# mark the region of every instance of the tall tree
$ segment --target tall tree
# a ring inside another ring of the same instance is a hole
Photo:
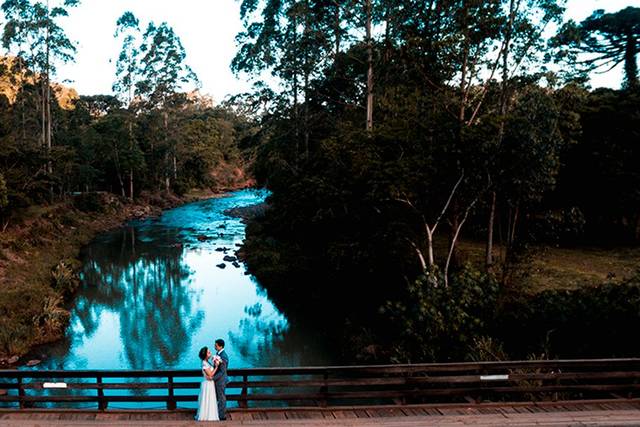
[[[127,120],[129,145],[129,149],[132,153],[136,147],[136,143],[133,130],[136,107],[134,100],[134,96],[136,84],[139,78],[139,57],[140,53],[138,35],[139,37],[139,21],[131,12],[127,11],[118,19],[114,36],[122,38],[122,46],[121,51],[116,62],[116,79],[113,85],[113,90],[120,98],[124,102],[129,114]],[[134,195],[134,174],[133,164],[129,171],[129,198],[133,201]]]
[[[560,52],[560,57],[568,60],[575,65],[582,66],[584,72],[599,69],[609,70],[624,62],[624,87],[634,89],[639,88],[637,56],[640,49],[640,8],[630,6],[615,13],[606,13],[601,9],[594,11],[592,15],[578,24],[572,20],[563,25],[553,42],[555,46],[567,46],[569,50]],[[579,53],[587,53],[586,59],[578,58]]]
[[[497,109],[498,127],[496,136],[491,142],[489,149],[491,153],[488,163],[488,172],[492,182],[489,195],[485,262],[488,268],[493,264],[493,251],[494,227],[498,194],[501,185],[505,184],[497,160],[503,147],[503,141],[505,133],[505,124],[508,119],[518,82],[529,79],[531,75],[540,75],[545,68],[541,65],[547,49],[545,45],[543,34],[550,24],[559,23],[564,12],[564,0],[537,0],[525,2],[518,0],[500,0],[503,13],[500,19],[500,36],[498,40],[498,53],[496,59],[489,68],[491,77],[483,83],[479,101],[472,108],[472,112],[467,121],[467,126],[473,126],[481,110],[493,76],[498,72],[501,75],[497,98]],[[511,209],[515,217],[509,220],[516,224],[518,208]],[[492,108],[484,109],[492,115]],[[538,18],[531,19],[532,15]]]
[[[245,72],[258,77],[262,71],[268,71],[281,80],[286,89],[282,95],[289,101],[291,115],[293,119],[297,157],[299,136],[304,142],[304,154],[308,155],[309,129],[310,125],[309,106],[312,80],[322,78],[322,72],[331,67],[338,68],[340,53],[353,46],[354,40],[367,48],[366,68],[358,81],[364,89],[359,105],[366,114],[366,128],[371,130],[373,121],[373,63],[374,57],[373,34],[374,26],[378,21],[377,16],[380,0],[268,0],[262,1],[244,0],[241,6],[241,18],[246,29],[237,36],[240,48],[231,65],[235,72]],[[353,34],[365,33],[359,40]]]
[[[68,16],[68,9],[78,5],[80,0],[63,0],[54,3],[50,0],[33,3],[29,0],[5,0],[1,7],[7,21],[3,33],[3,46],[8,49],[16,49],[16,55],[25,61],[26,66],[36,73],[41,85],[41,145],[46,148],[47,158],[46,170],[49,175],[53,173],[51,155],[53,128],[51,110],[52,95],[51,80],[56,71],[56,62],[68,62],[74,60],[75,47],[62,28],[57,22],[59,18]]]
[[[185,62],[186,52],[179,38],[171,27],[165,21],[158,26],[151,22],[144,33],[140,50],[141,55],[139,73],[141,78],[136,83],[136,95],[140,96],[147,110],[160,112],[162,119],[162,138],[164,153],[163,165],[165,189],[169,191],[172,179],[177,180],[177,164],[175,142],[170,140],[170,125],[172,103],[177,93],[182,90],[189,84],[198,85],[198,79],[194,72]]]
[[[132,12],[126,11],[117,21],[114,37],[121,37],[122,41],[122,47],[116,63],[116,79],[113,85],[113,90],[128,107],[134,99],[134,93],[139,74],[139,54],[140,54],[138,37],[140,32],[139,27],[139,21]]]

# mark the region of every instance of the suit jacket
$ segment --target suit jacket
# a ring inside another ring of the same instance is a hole
[[[221,381],[225,386],[228,381],[227,371],[228,367],[229,359],[224,349],[217,355],[221,358],[221,363],[219,364],[218,369],[214,375],[213,380],[217,382]]]

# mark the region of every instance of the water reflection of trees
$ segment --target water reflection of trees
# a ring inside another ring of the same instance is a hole
[[[264,313],[262,305],[258,303],[252,306],[245,307],[244,311],[246,316],[240,320],[238,333],[229,332],[229,343],[249,366],[306,366],[327,364],[331,359],[326,352],[327,345],[322,337],[315,333],[309,331],[299,324],[289,322],[276,313]],[[308,339],[311,334],[317,339]]]
[[[115,313],[119,319],[121,340],[125,358],[131,368],[136,369],[165,368],[176,364],[183,352],[190,347],[190,340],[194,330],[200,327],[204,313],[195,308],[198,296],[186,286],[190,273],[182,261],[182,246],[176,241],[177,235],[165,229],[157,230],[150,228],[139,230],[133,227],[127,227],[106,236],[88,247],[85,252],[85,264],[82,272],[84,289],[76,304],[75,314],[81,326],[77,331],[82,337],[94,334],[99,325],[100,316],[105,309]]]

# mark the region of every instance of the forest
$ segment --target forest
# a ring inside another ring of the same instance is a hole
[[[262,110],[259,146],[254,171],[259,183],[273,191],[267,213],[249,225],[245,251],[249,266],[276,301],[300,319],[328,326],[348,360],[437,361],[482,358],[544,357],[633,354],[637,347],[615,345],[622,323],[637,325],[640,212],[639,92],[637,64],[640,9],[631,7],[610,14],[599,9],[583,22],[565,21],[561,1],[264,1],[242,1],[245,30],[237,36],[241,46],[231,66],[239,73],[256,77],[256,91],[243,100]],[[533,261],[553,248],[595,247],[622,250],[630,268],[624,277],[612,272],[574,287],[549,273],[540,288],[531,279],[541,268]],[[589,89],[588,73],[606,70],[623,63],[624,79],[621,89]],[[276,91],[259,80],[266,71],[281,81]]]
[[[58,23],[79,1],[63,0],[56,6],[25,0],[4,0],[3,45],[7,51],[0,68],[0,217],[4,236],[20,225],[35,207],[67,203],[82,212],[103,212],[104,194],[114,194],[124,205],[157,194],[182,196],[197,188],[234,188],[251,178],[271,192],[266,209],[249,221],[242,257],[268,294],[288,317],[325,326],[346,359],[400,362],[571,356],[622,356],[637,353],[639,344],[625,339],[619,326],[640,324],[640,87],[637,64],[640,45],[640,8],[632,7],[608,13],[598,9],[582,22],[567,20],[562,0],[241,0],[240,12],[244,30],[236,36],[238,50],[230,66],[239,78],[252,79],[254,90],[215,104],[197,91],[198,83],[177,33],[166,23],[142,22],[128,11],[114,24],[114,36],[120,41],[112,94],[83,96],[55,81],[56,64],[73,60],[75,46]],[[542,257],[563,265],[558,249],[572,250],[577,259],[596,251],[620,258],[624,268],[588,276],[577,284],[544,271],[537,261]],[[12,332],[0,338],[4,353],[11,353],[10,344],[25,338],[34,320],[44,329],[50,316],[15,315],[12,298],[0,298],[0,311]],[[590,73],[606,72],[621,64],[625,73],[620,89],[590,87]],[[18,242],[5,240],[0,257],[7,263]],[[50,311],[52,299],[33,298]]]

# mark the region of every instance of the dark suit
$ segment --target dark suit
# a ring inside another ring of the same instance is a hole
[[[229,358],[223,348],[217,355],[222,359],[213,378],[215,385],[218,409],[219,418],[223,420],[226,416],[226,396],[225,392],[228,379],[227,373]]]

